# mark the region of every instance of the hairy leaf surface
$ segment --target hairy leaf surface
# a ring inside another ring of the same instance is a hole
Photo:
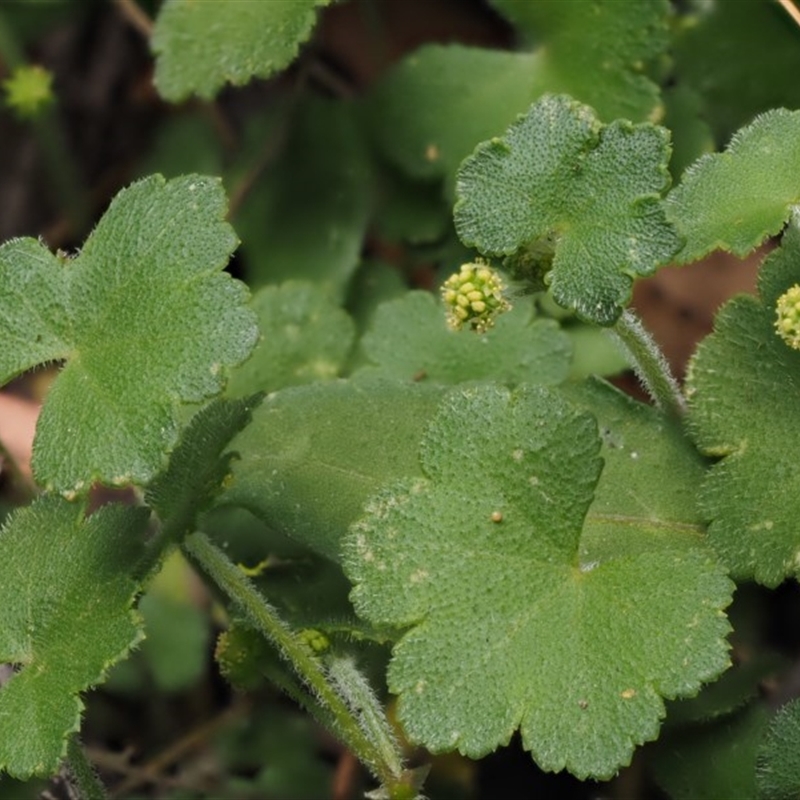
[[[800,415],[800,352],[790,348],[775,332],[775,305],[779,296],[800,280],[800,218],[796,211],[779,250],[765,260],[759,278],[759,297],[741,296],[728,303],[717,316],[715,332],[703,341],[690,365],[687,379],[689,399],[689,427],[699,447],[709,455],[723,458],[708,471],[700,497],[709,525],[709,540],[736,577],[775,586],[788,576],[800,574],[800,523],[795,501],[800,494],[800,475],[796,455],[800,446],[800,437],[791,422]]]
[[[462,165],[457,178],[456,228],[462,241],[486,254],[512,256],[520,261],[541,242],[555,239],[555,253],[545,278],[557,303],[598,324],[609,325],[616,320],[629,298],[634,277],[651,274],[659,266],[669,260],[680,244],[674,230],[666,221],[660,195],[668,186],[669,143],[667,130],[649,124],[635,125],[620,120],[604,127],[589,108],[562,96],[545,96],[509,129],[502,138],[482,143]]]
[[[579,777],[608,778],[630,759],[634,745],[656,737],[665,698],[691,694],[728,665],[724,636],[729,628],[721,611],[729,602],[733,585],[700,542],[696,528],[689,531],[654,501],[652,507],[638,505],[638,492],[655,483],[653,468],[658,452],[639,462],[629,454],[647,445],[641,433],[649,426],[654,450],[653,420],[626,419],[625,401],[602,397],[610,437],[626,447],[605,450],[617,471],[628,470],[633,489],[619,500],[614,538],[595,529],[613,524],[613,488],[598,488],[598,511],[591,505],[602,467],[596,422],[590,413],[573,408],[551,390],[526,386],[512,394],[493,385],[454,390],[448,395],[424,436],[420,456],[425,476],[394,484],[373,498],[345,541],[345,568],[356,585],[352,596],[358,611],[374,622],[411,628],[395,648],[388,676],[390,690],[400,695],[399,714],[408,735],[435,751],[456,749],[476,758],[507,742],[516,729],[542,769],[568,769]]]
[[[12,515],[0,532],[0,601],[4,619],[0,629],[0,660],[21,668],[0,691],[0,768],[17,777],[54,773],[66,751],[66,737],[78,729],[83,705],[79,694],[100,681],[110,667],[124,657],[141,636],[141,621],[131,607],[139,587],[129,578],[130,565],[141,553],[140,543],[148,515],[146,510],[108,505],[85,519],[83,507],[54,496],[43,496],[31,506]]]
[[[688,168],[681,181],[666,199],[668,216],[686,242],[676,257],[679,261],[687,263],[698,259],[715,249],[722,249],[743,257],[770,236],[778,233],[789,217],[792,206],[800,202],[800,112],[778,109],[765,113],[737,132],[724,152],[704,156]]]
[[[255,77],[265,78],[284,68],[297,56],[300,45],[308,39],[316,20],[315,8],[329,4],[330,0],[270,0],[266,2],[253,2],[249,0],[226,0],[222,2],[197,2],[193,0],[166,0],[158,14],[152,39],[152,49],[156,56],[155,84],[163,97],[173,102],[185,99],[192,93],[209,100],[228,82],[240,86]]]
[[[74,259],[52,254],[36,239],[15,239],[0,247],[0,331],[5,345],[0,353],[0,383],[49,360],[67,361],[47,396],[36,433],[32,466],[39,482],[60,491],[84,491],[95,479],[111,484],[146,483],[161,466],[165,454],[176,442],[178,427],[175,414],[181,402],[198,402],[221,391],[227,368],[245,359],[254,345],[258,332],[253,312],[246,306],[247,288],[222,271],[238,240],[225,220],[226,198],[218,180],[192,175],[167,181],[156,175],[138,182],[120,192]]]

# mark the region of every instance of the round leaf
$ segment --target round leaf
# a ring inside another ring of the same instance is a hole
[[[434,751],[455,749],[476,758],[507,742],[519,726],[524,743],[544,770],[568,769],[579,777],[608,778],[629,760],[635,744],[655,738],[664,709],[662,698],[695,693],[701,682],[717,675],[728,663],[723,638],[729,627],[721,612],[730,600],[732,587],[719,566],[700,546],[667,546],[650,532],[652,522],[620,514],[617,525],[639,532],[640,546],[592,553],[586,561],[580,551],[583,525],[601,469],[595,419],[544,388],[525,387],[513,394],[492,385],[452,391],[422,439],[421,458],[426,477],[395,484],[374,497],[344,542],[345,569],[356,585],[352,596],[358,612],[375,622],[411,628],[395,648],[388,676],[390,690],[400,695],[399,715],[408,734]]]

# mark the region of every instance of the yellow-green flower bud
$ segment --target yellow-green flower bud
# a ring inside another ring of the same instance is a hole
[[[53,76],[49,71],[39,65],[19,66],[3,84],[6,95],[6,103],[22,118],[32,118],[38,115],[43,108],[53,102],[54,98],[52,87]]]
[[[775,328],[778,334],[789,347],[800,350],[800,285],[796,284],[784,293],[778,300],[776,306],[777,318],[775,322]]]
[[[448,325],[455,330],[460,330],[467,322],[473,330],[483,333],[493,326],[497,316],[512,307],[504,295],[505,286],[498,273],[484,263],[471,263],[462,265],[459,272],[452,275],[447,279],[442,287],[442,298],[446,308]]]
[[[299,638],[317,654],[323,653],[329,648],[331,643],[327,636],[319,630],[309,628],[301,630],[298,634]]]

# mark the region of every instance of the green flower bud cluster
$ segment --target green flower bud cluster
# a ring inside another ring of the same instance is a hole
[[[446,307],[448,325],[455,330],[459,330],[468,323],[473,330],[483,333],[494,325],[496,316],[510,309],[511,305],[504,296],[505,285],[497,272],[486,264],[478,262],[462,265],[459,272],[452,275],[446,280],[442,288],[442,297]]]
[[[778,334],[789,347],[800,350],[800,285],[796,284],[784,293],[778,300],[776,306],[777,318],[775,324],[775,328]]]

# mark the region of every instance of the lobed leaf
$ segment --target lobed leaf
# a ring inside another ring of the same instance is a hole
[[[482,143],[462,165],[457,176],[457,200],[454,212],[457,232],[464,243],[487,254],[521,257],[541,243],[555,237],[555,254],[546,277],[556,301],[586,319],[606,326],[614,323],[630,297],[633,278],[653,273],[657,267],[670,259],[680,244],[675,232],[666,220],[660,195],[668,186],[669,142],[666,130],[649,124],[635,125],[620,120],[604,127],[589,108],[562,96],[546,96],[532,106],[501,138]]]
[[[667,514],[662,521],[657,499],[651,510],[635,491],[654,484],[653,465],[664,476],[656,455],[641,462],[608,444],[604,452],[634,475],[649,472],[648,482],[634,476],[630,500],[622,498],[614,521],[611,484],[597,496],[605,499],[596,513],[592,501],[602,465],[595,419],[544,387],[523,387],[513,394],[492,385],[452,390],[428,428],[420,449],[424,477],[395,483],[374,497],[344,541],[344,566],[355,585],[352,597],[358,612],[374,622],[410,628],[395,648],[388,675],[389,690],[400,695],[399,715],[408,736],[435,751],[455,749],[476,758],[507,742],[519,726],[524,744],[544,770],[568,769],[579,777],[608,778],[629,761],[634,745],[657,736],[664,698],[692,694],[727,666],[725,608],[733,586],[693,532]],[[643,432],[654,442],[654,420],[635,420],[605,423],[610,439],[648,448]],[[582,540],[589,525],[620,533],[618,542],[589,531],[589,546]],[[619,417],[630,416],[623,401],[605,399]]]
[[[790,421],[800,414],[800,352],[790,348],[775,332],[775,307],[778,297],[800,280],[800,216],[795,212],[780,249],[764,260],[759,279],[759,297],[741,296],[731,301],[718,313],[714,332],[702,342],[690,364],[687,379],[689,403],[688,426],[698,446],[705,454],[722,459],[708,470],[701,492],[702,507],[709,524],[709,541],[738,579],[753,579],[768,586],[776,586],[788,576],[800,574],[800,528],[794,499],[800,494],[800,480],[795,457],[800,441]]]
[[[99,682],[112,665],[122,659],[142,636],[141,621],[131,607],[139,586],[129,577],[130,565],[141,554],[141,538],[148,518],[147,510],[112,505],[103,508],[84,518],[84,507],[53,496],[43,496],[26,508],[13,514],[0,531],[0,606],[3,610],[3,624],[0,628],[0,661],[13,664],[20,669],[0,691],[0,768],[19,778],[54,773],[66,751],[66,737],[78,729],[83,705],[78,695]]]
[[[176,412],[182,402],[198,402],[221,391],[227,368],[245,359],[255,343],[257,329],[252,311],[246,307],[247,288],[222,271],[237,242],[234,232],[224,220],[226,199],[218,180],[190,174],[167,182],[158,175],[137,182],[118,194],[76,258],[54,255],[32,238],[13,240],[0,247],[0,332],[6,345],[0,353],[0,384],[46,361],[67,361],[48,394],[38,425],[32,463],[37,479],[51,490],[82,491],[97,479],[110,484],[145,483],[161,468],[165,453],[174,446],[178,432]]]
[[[289,65],[297,55],[300,47],[309,37],[316,21],[316,8],[329,4],[330,0],[270,0],[266,2],[252,2],[248,0],[227,0],[223,2],[196,2],[192,0],[168,0],[160,7],[150,45],[156,57],[155,84],[161,95],[172,102],[184,100],[192,93],[209,100],[228,82],[240,86],[255,77],[266,78]]]
[[[715,249],[722,249],[743,257],[771,236],[779,232],[789,217],[792,206],[800,202],[800,112],[777,109],[765,113],[737,132],[724,152],[703,156],[687,169],[680,184],[673,189],[666,201],[668,217],[685,240],[683,247],[677,255],[679,262],[687,263],[698,259]]]
[[[372,365],[362,368],[365,374],[400,380],[423,380],[449,384],[466,381],[492,379],[517,383],[526,381],[544,384],[558,384],[566,378],[569,370],[571,351],[569,340],[553,320],[534,319],[532,304],[521,299],[513,310],[499,316],[494,327],[483,334],[464,333],[451,330],[447,325],[443,308],[429,292],[416,291],[382,304],[376,311],[371,330],[363,337],[362,344],[365,355]]]

